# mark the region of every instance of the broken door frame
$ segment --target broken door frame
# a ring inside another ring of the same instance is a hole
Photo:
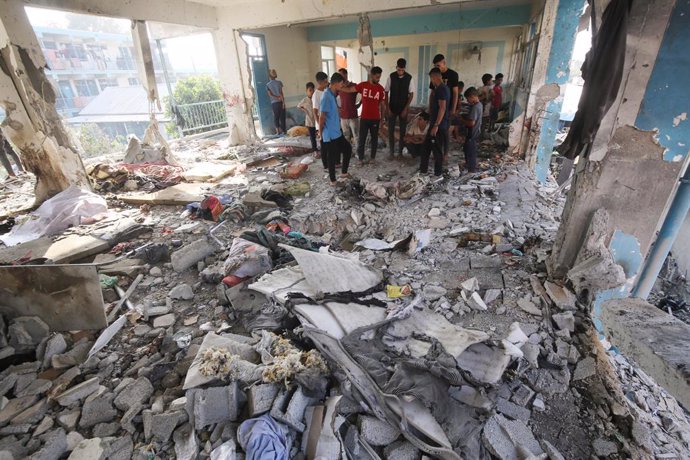
[[[244,40],[245,37],[253,37],[259,39],[263,55],[259,56],[252,55],[247,46],[247,58],[248,66],[251,77],[251,85],[254,90],[254,107],[256,107],[256,113],[264,136],[274,132],[272,108],[270,100],[266,91],[259,82],[263,79],[258,79],[255,64],[261,62],[265,63],[265,78],[268,83],[268,73],[270,68],[268,58],[265,36],[264,34],[248,32],[241,32],[240,37]]]

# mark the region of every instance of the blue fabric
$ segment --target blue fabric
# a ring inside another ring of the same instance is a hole
[[[271,93],[275,94],[276,96],[280,96],[281,90],[283,87],[283,83],[279,80],[270,80],[266,85],[268,89],[270,89]],[[275,97],[269,93],[269,96],[272,103],[281,101],[280,97]]]
[[[324,91],[321,101],[319,110],[327,115],[326,116],[322,138],[324,142],[329,142],[338,138],[342,135],[341,130],[339,112],[335,96],[332,92],[330,88],[329,88]]]
[[[430,110],[430,122],[432,125],[436,122],[439,111],[439,103],[442,99],[446,101],[446,107],[444,115],[439,127],[441,129],[448,129],[450,105],[450,88],[444,84],[441,84],[434,89]]]
[[[293,441],[290,435],[290,431],[287,426],[277,422],[269,414],[265,414],[257,418],[245,420],[240,426],[238,430],[238,441],[246,454],[246,460],[288,460]]]

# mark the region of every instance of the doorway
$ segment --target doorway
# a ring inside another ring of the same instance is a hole
[[[254,106],[257,110],[254,114],[255,120],[259,122],[260,127],[263,134],[275,132],[271,103],[268,94],[266,90],[266,86],[269,81],[269,69],[264,35],[258,34],[242,33],[241,37],[246,42],[251,74],[254,90]]]

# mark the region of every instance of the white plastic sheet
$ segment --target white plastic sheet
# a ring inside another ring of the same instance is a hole
[[[59,233],[71,226],[79,225],[83,218],[96,216],[107,211],[107,205],[105,199],[98,195],[81,189],[75,186],[71,186],[43,203],[37,210],[26,216],[25,220],[18,224],[7,234],[0,236],[0,241],[9,246],[13,246],[45,236],[51,236]]]

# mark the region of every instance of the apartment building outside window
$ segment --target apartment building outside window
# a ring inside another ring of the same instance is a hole
[[[95,80],[74,80],[75,86],[78,96],[95,96],[99,94],[98,87]]]

